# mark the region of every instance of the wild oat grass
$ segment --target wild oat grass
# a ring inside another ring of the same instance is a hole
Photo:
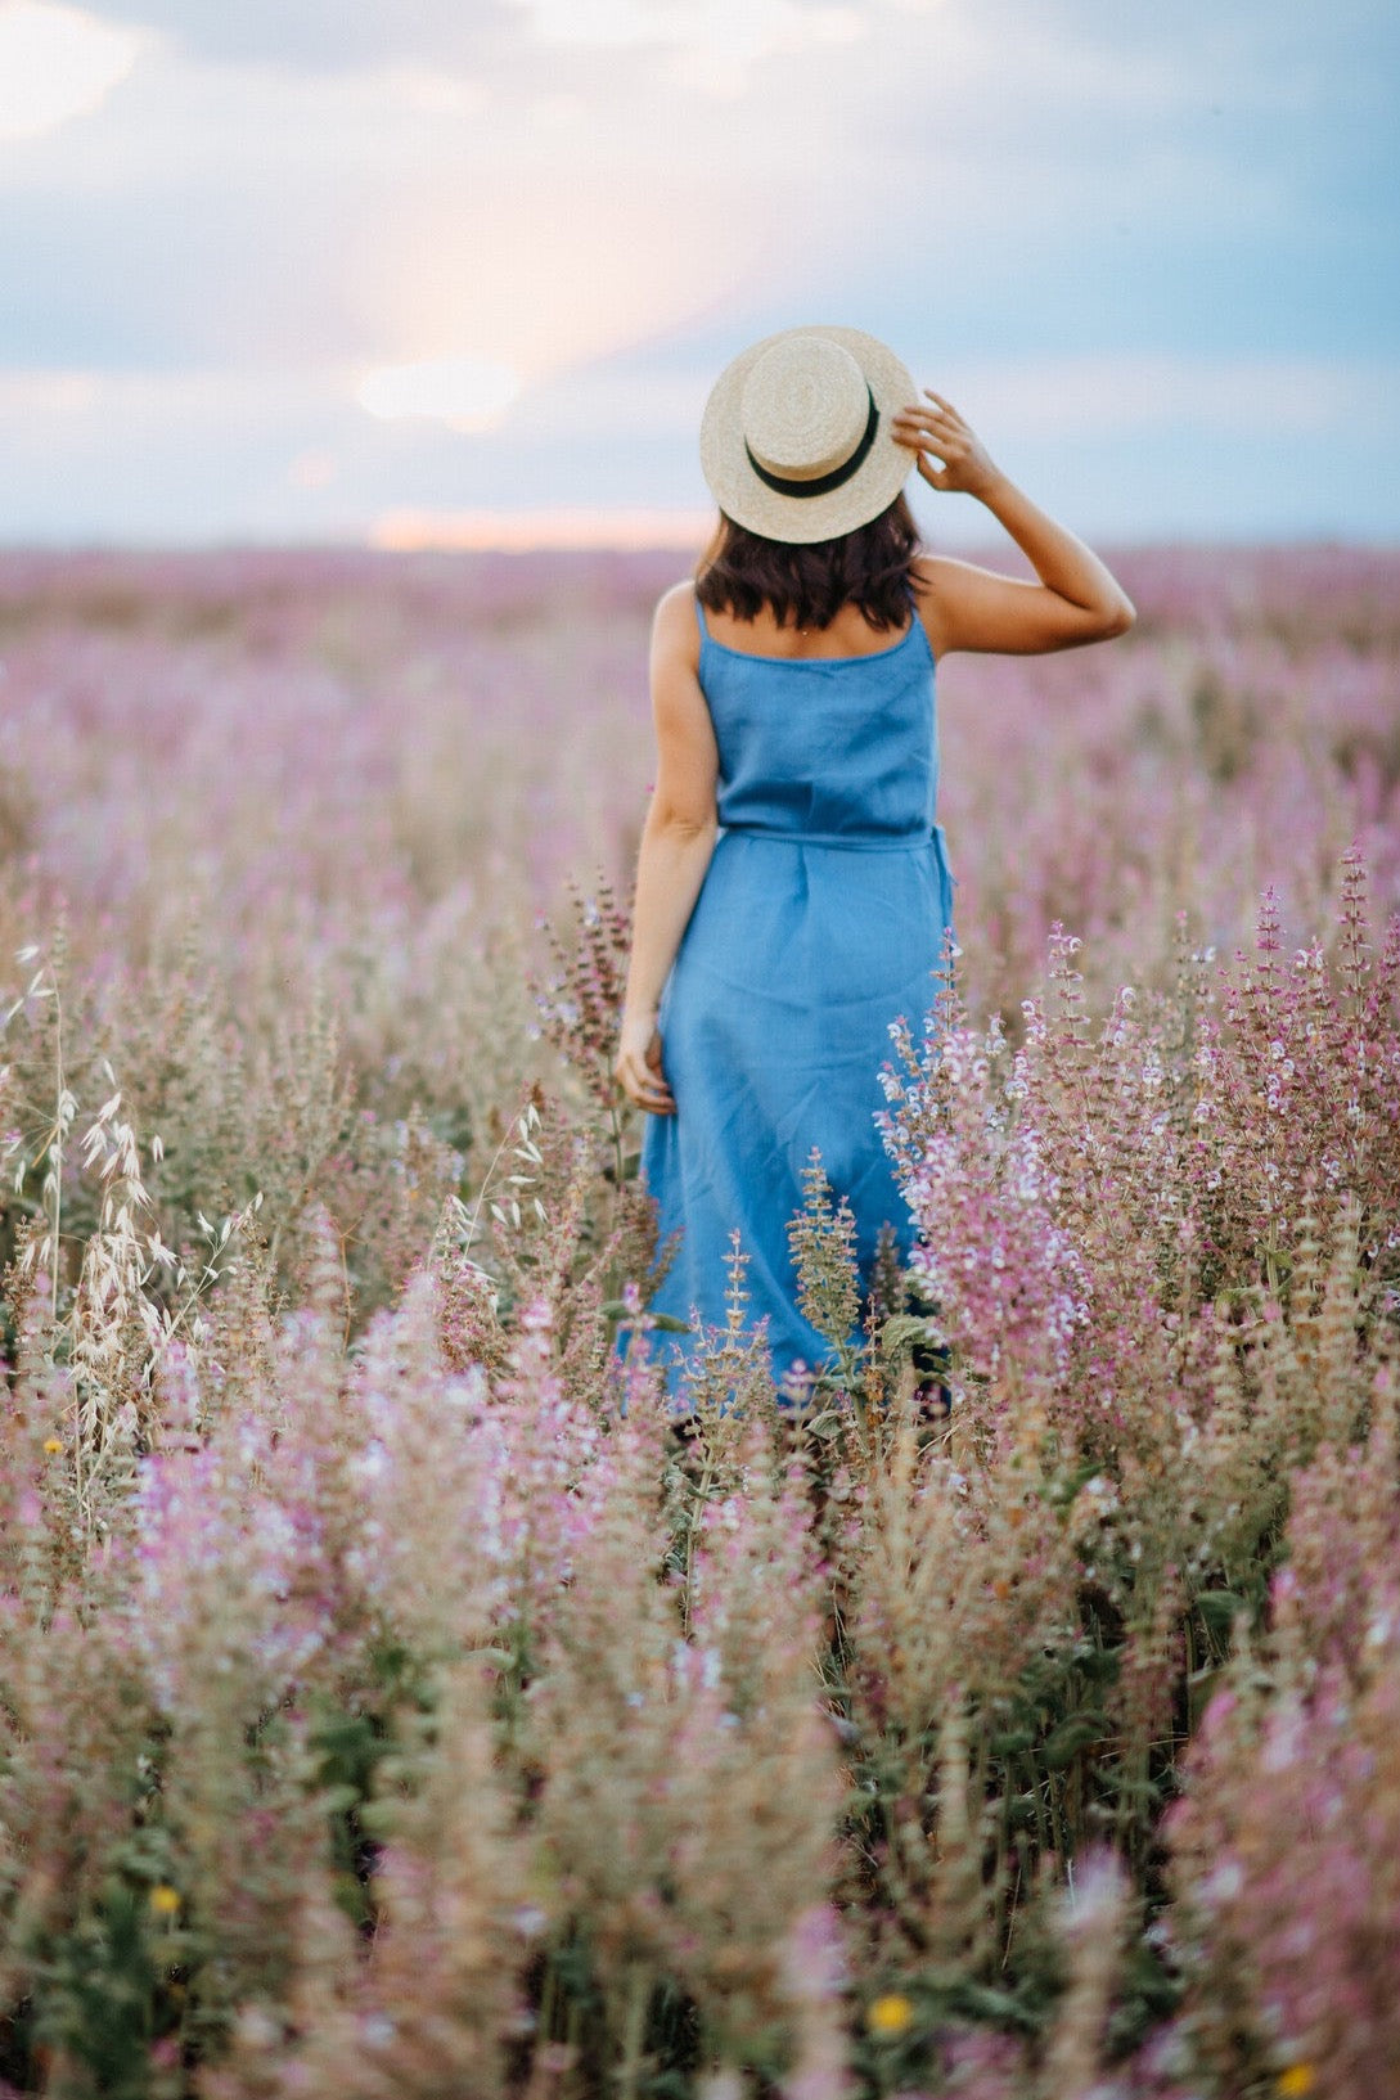
[[[1393,560],[1322,552],[1126,560],[1141,623],[1121,648],[1034,665],[951,663],[941,677],[946,818],[959,885],[955,968],[889,1047],[886,1137],[923,1236],[911,1270],[861,1300],[842,1207],[814,1159],[792,1241],[805,1306],[841,1353],[836,1377],[776,1395],[733,1252],[729,1315],[696,1359],[685,1438],[664,1413],[646,1288],[664,1258],[607,1071],[647,767],[642,637],[662,572],[653,560],[495,563],[323,556],[5,558],[0,577],[7,716],[0,770],[0,1158],[6,1408],[0,1426],[0,2081],[61,2100],[593,2100],[972,2096],[972,2100],[1375,2100],[1391,2074],[1400,1937],[1400,1429],[1400,843]]]

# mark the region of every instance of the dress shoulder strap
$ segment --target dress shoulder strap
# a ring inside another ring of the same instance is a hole
[[[698,590],[695,590],[693,600],[695,607],[699,630],[702,641],[709,640],[708,630],[703,606],[698,595]]]

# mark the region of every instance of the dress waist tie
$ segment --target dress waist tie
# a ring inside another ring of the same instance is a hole
[[[740,836],[780,841],[787,844],[861,852],[910,852],[933,844],[939,870],[941,903],[944,924],[952,925],[953,893],[957,883],[950,870],[943,827],[936,822],[927,830],[901,834],[817,833],[744,822],[721,826],[721,836],[731,832]]]

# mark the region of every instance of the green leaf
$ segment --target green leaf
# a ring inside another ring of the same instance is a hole
[[[1225,1590],[1212,1590],[1199,1593],[1195,1601],[1203,1621],[1211,1633],[1229,1635],[1235,1616],[1245,1608],[1244,1601],[1235,1593]]]
[[[347,1812],[363,1799],[361,1789],[353,1783],[342,1782],[323,1789],[320,1799],[320,1804],[324,1812],[331,1815]]]
[[[359,1810],[359,1822],[366,1833],[373,1838],[390,1838],[395,1834],[402,1819],[403,1803],[396,1799],[384,1799],[365,1802]]]
[[[938,1337],[929,1320],[910,1314],[897,1314],[886,1320],[879,1329],[882,1349],[888,1354],[893,1354],[902,1349],[919,1343],[936,1342]]]
[[[989,1747],[993,1755],[1004,1758],[1022,1753],[1031,1748],[1035,1738],[1035,1731],[1029,1727],[1021,1726],[998,1732],[990,1738]]]
[[[808,1434],[827,1441],[839,1434],[841,1425],[837,1416],[828,1410],[814,1415],[804,1422],[803,1427]]]
[[[1026,2024],[1024,2010],[1019,2000],[1009,1992],[971,1981],[960,1981],[956,1988],[955,1997],[958,2010],[982,2022],[1018,2026]]]
[[[688,1323],[674,1316],[660,1313],[653,1313],[648,1316],[651,1328],[662,1333],[691,1333],[692,1329]],[[600,1309],[603,1316],[609,1319],[635,1318],[626,1302],[620,1299],[604,1301]]]
[[[1043,1746],[1040,1754],[1045,1765],[1052,1770],[1064,1769],[1082,1749],[1099,1741],[1107,1730],[1107,1720],[1103,1714],[1081,1713],[1069,1717],[1057,1726]]]
[[[1127,1801],[1135,1801],[1154,1808],[1162,1800],[1162,1788],[1160,1783],[1149,1778],[1121,1774],[1114,1776],[1112,1784],[1115,1794]]]

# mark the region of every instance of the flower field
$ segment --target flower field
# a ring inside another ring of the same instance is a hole
[[[731,1323],[706,1339],[684,1439],[660,1409],[645,1284],[663,1258],[608,1070],[627,934],[624,902],[652,767],[644,656],[650,605],[680,566],[664,556],[0,555],[0,1342],[0,2090],[73,2100],[936,2100],[1382,2100],[1400,2040],[1400,556],[1324,549],[1143,551],[1115,562],[1140,618],[1113,648],[943,666],[941,814],[958,883],[956,968],[889,1050],[887,1137],[923,1235],[911,1279],[885,1273],[859,1307],[840,1209],[815,1170],[793,1240],[808,1311],[842,1354],[841,1375],[780,1406],[731,1264]],[[918,1404],[930,1362],[950,1405]]]

